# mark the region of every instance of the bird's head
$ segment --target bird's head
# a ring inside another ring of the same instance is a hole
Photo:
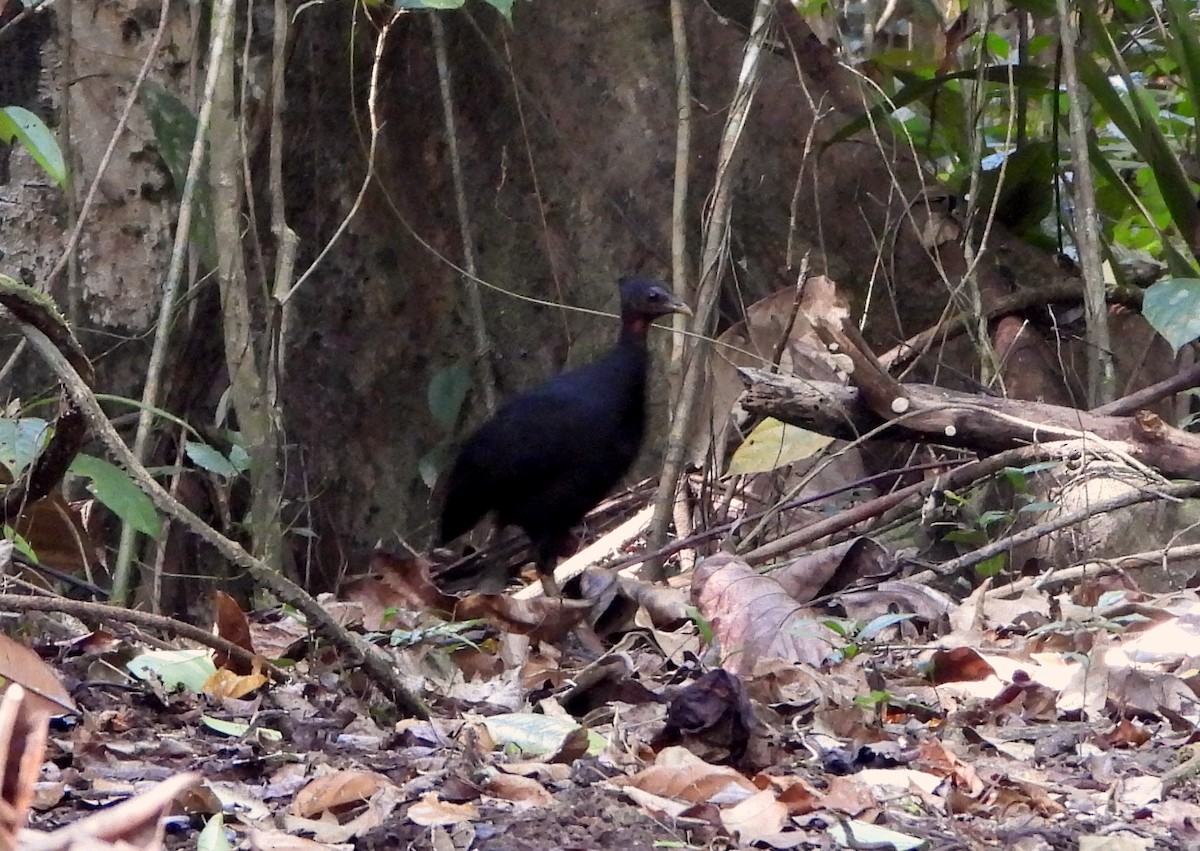
[[[661,316],[673,313],[678,313],[690,316],[694,314],[689,306],[677,297],[662,283],[649,279],[634,277],[621,278],[619,285],[621,297],[621,314],[626,323],[636,320],[648,323]]]

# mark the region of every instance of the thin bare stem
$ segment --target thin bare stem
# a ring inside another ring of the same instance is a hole
[[[151,429],[152,411],[156,406],[168,347],[170,325],[188,254],[197,188],[204,175],[205,142],[212,116],[214,92],[219,78],[219,58],[226,53],[225,44],[230,36],[234,15],[234,0],[221,0],[213,13],[214,29],[209,52],[209,65],[186,177],[180,203],[180,210],[170,264],[163,289],[152,349],[142,396],[133,449],[134,456],[141,462],[144,458]],[[131,568],[136,531],[127,524],[122,531],[113,579],[113,601],[122,604],[128,599],[131,577]]]
[[[739,145],[758,84],[762,54],[775,6],[774,0],[757,0],[750,35],[745,48],[737,84],[720,144],[712,201],[708,214],[696,302],[694,328],[710,330],[714,322],[715,308],[728,255],[728,241],[732,207],[732,183],[738,159]],[[672,419],[650,535],[651,546],[658,549],[664,543],[672,514],[698,396],[707,372],[707,356],[711,347],[706,335],[701,335],[692,347]],[[646,564],[645,575],[652,580],[662,578],[662,563]]]
[[[1089,125],[1089,99],[1079,79],[1076,60],[1076,43],[1079,36],[1068,0],[1056,0],[1062,53],[1063,81],[1069,101],[1070,148],[1072,152],[1074,193],[1073,214],[1076,243],[1084,281],[1084,296],[1087,340],[1089,349],[1088,366],[1088,407],[1093,408],[1113,400],[1115,392],[1115,375],[1111,347],[1111,331],[1108,323],[1103,266],[1094,180],[1092,175],[1088,142]]]

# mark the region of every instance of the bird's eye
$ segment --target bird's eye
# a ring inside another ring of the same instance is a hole
[[[664,295],[661,291],[655,290],[650,292],[649,297],[651,301],[663,301]]]

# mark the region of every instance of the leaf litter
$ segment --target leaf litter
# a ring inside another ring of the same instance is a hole
[[[1193,847],[1200,845],[1197,738],[1200,713],[1200,602],[1192,589],[1158,596],[1139,591],[1133,577],[1079,582],[1069,593],[985,582],[962,598],[901,578],[877,581],[896,560],[876,541],[857,539],[766,574],[729,554],[710,555],[670,587],[647,587],[628,574],[613,583],[590,567],[582,579],[603,592],[586,603],[472,593],[457,598],[440,591],[425,560],[376,554],[367,575],[326,604],[386,649],[405,678],[434,708],[430,720],[397,718],[351,666],[314,640],[292,611],[245,613],[220,597],[213,619],[218,634],[290,668],[291,680],[273,683],[255,668],[204,650],[164,651],[106,633],[0,647],[0,673],[8,684],[0,721],[7,819],[0,822],[4,848],[193,848],[202,827],[221,814],[220,832],[234,848],[625,849],[678,848]],[[609,648],[597,657],[575,648],[573,634],[583,623],[598,631]]]

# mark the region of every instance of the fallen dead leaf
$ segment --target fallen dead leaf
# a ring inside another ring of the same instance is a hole
[[[692,595],[701,613],[710,623],[721,645],[724,667],[732,673],[740,675],[752,672],[758,659],[774,657],[818,667],[834,653],[833,642],[834,634],[813,617],[806,617],[803,609],[786,593],[781,585],[769,576],[759,574],[741,559],[724,553],[706,558],[695,570]]]
[[[414,823],[425,826],[441,825],[446,826],[477,819],[479,815],[478,809],[472,803],[453,804],[440,799],[436,793],[426,793],[419,802],[413,804],[407,811],[407,817]]]
[[[315,779],[296,795],[292,808],[294,814],[307,819],[324,812],[336,812],[348,806],[359,804],[370,799],[383,787],[393,785],[387,777],[379,773],[367,771],[337,771]]]

